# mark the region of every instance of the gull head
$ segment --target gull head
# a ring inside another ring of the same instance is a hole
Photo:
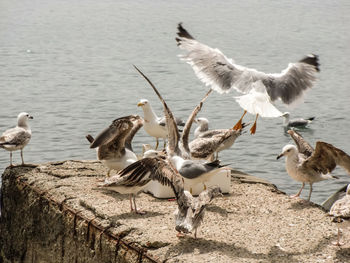
[[[18,116],[17,118],[18,126],[20,126],[18,127],[27,126],[27,122],[29,119],[33,119],[33,116],[32,116],[25,112],[21,112]]]
[[[196,119],[195,118],[195,122],[199,125],[208,124],[209,123],[208,119],[204,118],[205,117],[201,117]]]
[[[296,146],[292,145],[287,145],[283,147],[282,152],[282,153],[277,156],[277,159],[279,159],[284,156],[288,157],[294,155],[298,153],[298,150]]]
[[[280,116],[282,117],[289,118],[290,116],[290,112],[285,112]]]
[[[145,107],[143,106],[149,105],[149,101],[146,99],[142,99],[138,102],[137,106],[140,107]]]

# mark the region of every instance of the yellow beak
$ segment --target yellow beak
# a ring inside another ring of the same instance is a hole
[[[141,102],[140,101],[137,105],[139,108],[139,106],[143,106],[145,105]]]

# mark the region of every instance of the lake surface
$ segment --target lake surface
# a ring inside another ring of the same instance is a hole
[[[218,48],[237,63],[266,72],[280,72],[290,62],[297,61],[307,54],[314,53],[319,55],[321,68],[315,87],[307,94],[303,104],[289,109],[280,103],[276,103],[281,111],[290,111],[293,117],[317,117],[308,129],[301,131],[304,137],[313,145],[319,140],[326,141],[350,153],[350,61],[350,1],[208,1],[148,1],[76,0],[24,1],[2,0],[0,6],[0,132],[16,125],[16,118],[19,112],[26,111],[35,117],[30,123],[33,133],[31,142],[24,150],[25,161],[37,163],[70,159],[96,159],[95,151],[90,148],[84,136],[89,132],[95,136],[116,118],[131,114],[144,114],[136,105],[140,98],[147,98],[158,114],[162,114],[162,106],[149,85],[137,73],[131,65],[136,64],[154,82],[176,116],[185,119],[208,89],[196,78],[191,68],[176,56],[181,53],[175,41],[177,23],[181,22],[192,35],[202,42]],[[256,135],[252,136],[247,133],[240,137],[231,149],[219,154],[222,161],[237,169],[270,181],[289,194],[295,194],[301,185],[287,175],[284,166],[284,160],[275,160],[284,145],[293,142],[282,127],[282,119],[259,119]],[[220,95],[213,92],[208,99],[199,115],[209,118],[211,128],[231,128],[242,114],[242,110],[232,97],[238,94]],[[320,203],[341,186],[350,181],[350,177],[340,167],[333,172],[341,179],[316,183],[311,200]],[[142,143],[156,143],[142,130],[134,138],[134,149],[140,153]],[[9,152],[0,151],[0,168],[2,172],[9,163]],[[19,152],[14,152],[14,162],[20,162]],[[254,122],[254,116],[248,115],[244,120]],[[307,186],[302,196],[306,197],[309,190]]]

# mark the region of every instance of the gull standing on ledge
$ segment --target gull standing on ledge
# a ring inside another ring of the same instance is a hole
[[[340,235],[339,224],[340,224],[344,227],[349,227],[350,225],[350,183],[347,187],[346,191],[346,195],[342,198],[336,201],[332,206],[329,212],[330,215],[334,217],[334,222],[338,223],[338,229],[337,242],[334,244],[338,246],[344,245],[340,242]]]
[[[328,173],[333,171],[337,165],[342,166],[350,175],[350,156],[346,154],[346,153],[330,144],[323,142],[317,141],[315,151],[309,143],[305,141],[301,135],[295,131],[289,130],[288,132],[295,142],[297,146],[289,145],[284,146],[281,154],[277,156],[277,160],[283,156],[287,157],[285,161],[287,173],[296,181],[302,182],[302,186],[298,193],[291,197],[299,197],[304,187],[306,182],[310,184],[310,189],[307,201],[310,201],[312,190],[312,184],[323,180],[332,179],[337,179],[339,178]]]
[[[113,121],[111,125],[101,132],[95,139],[90,135],[86,136],[90,143],[90,148],[97,148],[97,154],[98,160],[102,161],[104,165],[108,167],[107,177],[109,177],[111,169],[118,171],[126,167],[134,162],[138,160],[137,156],[132,150],[131,143],[134,136],[141,127],[142,127],[143,123],[141,116],[136,115],[131,115],[119,118]]]
[[[151,136],[156,138],[156,143],[155,150],[157,150],[159,143],[159,138],[162,138],[164,141],[164,149],[166,145],[167,130],[165,117],[160,118],[156,114],[147,99],[142,99],[138,102],[137,106],[142,107],[142,109],[144,113],[144,128],[147,133]],[[184,122],[181,119],[175,118],[176,122],[178,126],[184,126]]]
[[[250,131],[253,135],[256,130],[256,122],[259,115],[263,117],[279,117],[283,114],[271,103],[280,98],[284,104],[291,104],[304,96],[305,91],[310,89],[316,79],[315,75],[319,70],[318,56],[314,55],[310,55],[295,63],[290,63],[287,68],[280,73],[268,74],[236,64],[233,60],[228,58],[218,49],[214,49],[197,41],[179,23],[176,41],[179,47],[187,51],[187,54],[180,57],[191,65],[197,77],[208,86],[220,93],[227,93],[234,89],[246,95],[240,96],[235,98],[239,105],[244,109],[244,113],[234,128],[237,130],[242,128],[242,120],[247,111],[252,114],[256,115],[255,121]]]
[[[283,125],[288,128],[293,127],[299,128],[303,128],[305,127],[315,119],[315,117],[312,117],[307,119],[299,118],[290,120],[290,113],[288,112],[284,112],[281,116],[284,118]]]
[[[21,155],[22,165],[24,165],[23,154],[23,149],[29,142],[31,138],[31,130],[27,121],[34,118],[28,114],[29,113],[23,112],[18,115],[17,120],[17,125],[15,128],[9,129],[4,132],[0,138],[0,148],[2,148],[8,151],[10,151],[10,167],[12,167],[13,166],[12,161],[12,151],[21,150]]]

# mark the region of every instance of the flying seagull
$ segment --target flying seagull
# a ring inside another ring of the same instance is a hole
[[[141,117],[137,115],[131,115],[119,118],[113,121],[111,125],[102,131],[95,139],[90,135],[86,136],[90,143],[90,148],[97,148],[97,154],[98,160],[101,160],[105,166],[109,169],[107,173],[107,177],[109,176],[112,169],[117,171],[121,170],[129,165],[134,162],[138,160],[137,156],[132,150],[131,142],[134,136],[137,132],[142,126],[143,122]]]
[[[3,133],[0,138],[0,148],[2,148],[8,151],[10,151],[10,167],[14,166],[13,165],[12,160],[12,151],[21,150],[21,155],[22,165],[26,165],[24,164],[23,153],[23,149],[29,142],[31,138],[31,130],[28,123],[28,120],[34,118],[25,112],[22,112],[18,115],[17,120],[17,125],[15,128],[9,129],[4,132]]]
[[[201,101],[195,108],[187,120],[182,133],[180,136],[175,119],[171,111],[159,92],[148,78],[135,66],[134,66],[138,72],[142,75],[151,86],[163,104],[168,130],[168,140],[167,153],[170,161],[183,177],[185,181],[185,188],[190,190],[192,194],[192,188],[199,182],[203,183],[204,191],[206,187],[205,183],[214,175],[224,170],[230,170],[226,167],[219,167],[218,162],[208,163],[204,163],[197,160],[192,160],[189,145],[189,135],[192,124],[196,116],[201,109],[204,102],[211,92],[213,90],[209,90]],[[223,140],[223,139],[216,141],[216,147],[213,147],[213,152],[219,147]]]
[[[284,112],[281,116],[284,118],[283,125],[288,128],[294,127],[299,128],[303,128],[305,127],[312,122],[315,118],[316,117],[311,117],[307,119],[299,118],[294,119],[290,120],[290,113],[288,112]]]
[[[339,226],[340,222],[343,227],[349,227],[350,225],[350,183],[347,187],[346,191],[346,195],[342,198],[336,201],[332,206],[329,212],[330,215],[334,217],[334,222],[338,223],[338,229],[337,242],[334,244],[338,246],[344,245],[340,242],[340,233]]]
[[[165,117],[158,117],[154,111],[150,103],[147,99],[142,99],[138,102],[137,106],[141,107],[144,113],[144,128],[147,133],[151,136],[156,138],[156,143],[155,150],[157,150],[159,143],[159,138],[162,138],[164,141],[164,149],[166,145],[167,129],[166,124]],[[181,119],[175,118],[177,126],[184,126],[184,122]]]
[[[294,197],[300,196],[306,182],[310,184],[310,189],[308,197],[308,202],[311,196],[313,183],[333,178],[337,179],[339,178],[330,174],[335,168],[338,165],[342,166],[350,175],[350,156],[346,154],[346,153],[330,144],[324,142],[318,141],[314,150],[309,143],[305,141],[303,137],[300,134],[293,130],[289,130],[288,132],[297,145],[297,147],[293,145],[287,145],[282,148],[282,153],[276,157],[278,159],[285,155],[286,161],[285,159],[287,173],[296,181],[302,182],[302,186],[298,193]]]
[[[318,56],[313,54],[307,56],[295,63],[290,63],[287,68],[280,73],[269,74],[262,72],[236,64],[233,60],[226,57],[219,49],[213,48],[199,42],[184,29],[181,23],[179,23],[176,41],[179,47],[188,53],[179,57],[191,65],[197,77],[208,86],[220,93],[227,93],[234,89],[244,95],[235,98],[239,105],[244,109],[244,113],[235,126],[235,129],[240,129],[242,125],[242,120],[246,112],[256,115],[255,121],[250,130],[253,135],[256,130],[256,122],[259,115],[263,117],[279,117],[283,114],[271,103],[279,99],[288,105],[301,99],[304,95],[305,91],[311,89],[316,78],[316,74],[319,70]]]

